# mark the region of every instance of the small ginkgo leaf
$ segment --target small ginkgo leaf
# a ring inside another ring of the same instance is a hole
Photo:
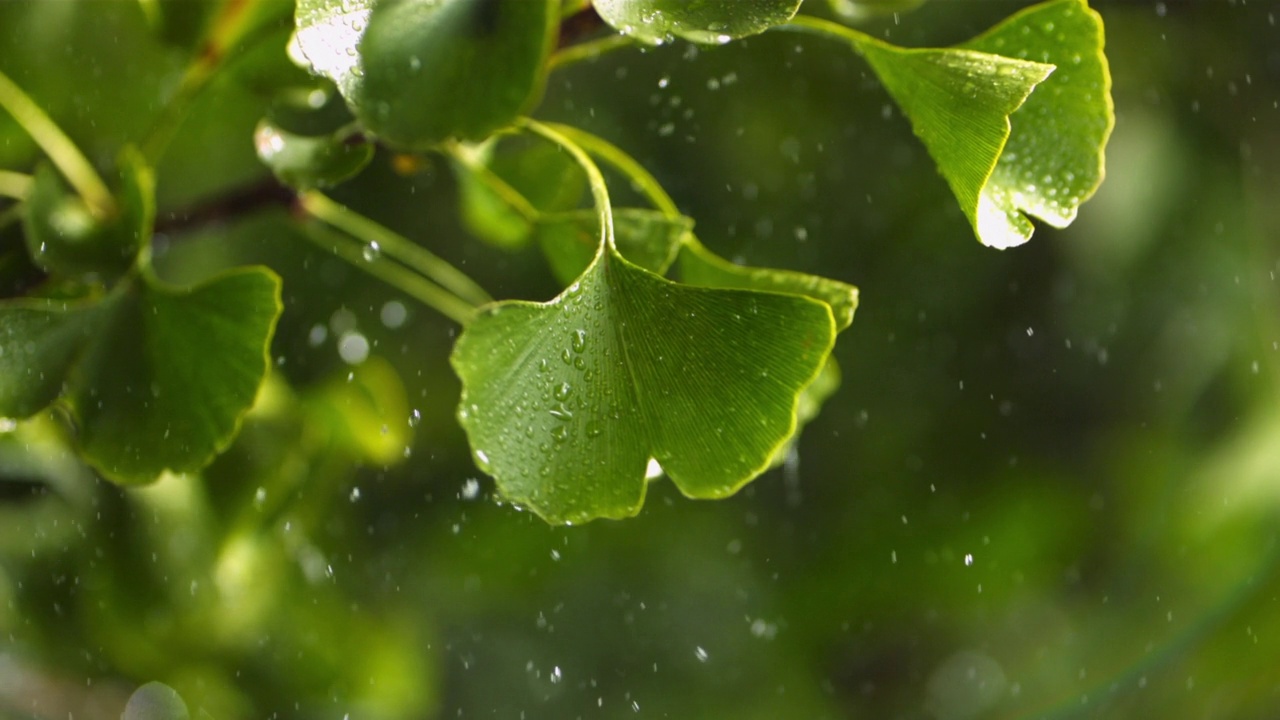
[[[30,256],[37,265],[50,273],[67,276],[95,275],[114,278],[130,266],[145,240],[149,239],[155,213],[153,172],[136,149],[128,146],[121,154],[118,165],[120,176],[116,215],[104,218],[95,217],[79,196],[71,191],[51,165],[43,164],[37,168],[25,207],[24,234]]]
[[[162,471],[189,472],[201,469],[232,440],[269,368],[268,344],[281,309],[279,278],[265,268],[245,268],[231,271],[193,288],[171,288],[149,277],[138,278],[113,292],[99,308],[98,326],[68,378],[68,399],[78,426],[78,442],[88,462],[113,481],[132,484],[153,481]]]
[[[24,299],[0,302],[0,416],[11,418],[27,418],[45,408],[60,395],[65,378],[94,329],[96,305],[79,306],[60,301]]]
[[[629,261],[655,274],[663,275],[674,261],[681,246],[691,234],[693,221],[686,217],[670,218],[657,211],[632,208],[622,208],[614,211],[615,243],[620,253]],[[593,211],[583,210],[546,216],[536,224],[536,236],[555,277],[566,285],[573,282],[590,264],[597,252],[599,240],[598,219]]]
[[[302,0],[296,8],[297,44],[313,72],[331,78],[364,126],[393,147],[424,150],[451,139],[481,139],[527,110],[540,95],[559,16],[556,0]]]
[[[718,44],[763,32],[771,27],[783,24],[793,17],[801,4],[801,0],[594,0],[594,8],[606,22],[620,32],[648,43],[661,44],[677,37],[699,43]]]
[[[835,325],[828,305],[797,295],[692,287],[670,282],[631,263],[611,247],[603,251],[571,287],[549,303],[503,302],[488,307],[463,331],[451,360],[464,385],[458,413],[479,466],[494,476],[501,494],[553,523],[576,523],[600,517],[619,518],[636,514],[644,503],[646,466],[653,458],[684,494],[697,498],[726,497],[768,467],[777,449],[793,435],[800,393],[817,377],[834,343]]]
[[[1080,205],[1092,196],[1103,180],[1105,169],[1105,147],[1114,124],[1110,74],[1104,51],[1103,23],[1098,15],[1082,0],[1058,0],[1023,11],[964,46],[976,50],[1055,64],[1056,69],[1011,117],[1011,133],[980,200],[979,218],[991,206],[993,224],[1004,219],[1003,228],[991,231],[995,237],[1029,238],[1032,226],[1018,211],[1023,211],[1057,228],[1067,227],[1075,218]]]
[[[851,285],[822,277],[793,271],[737,265],[716,255],[696,240],[687,241],[680,253],[679,265],[681,280],[686,284],[720,288],[735,288],[803,295],[830,305],[839,332],[851,325],[858,302],[858,289]]]
[[[1102,55],[1102,22],[1083,0],[1055,0],[1024,10],[972,42],[947,49],[905,49],[862,35],[853,41],[903,111],[950,186],[982,244],[1003,249],[1027,242],[1034,229],[1023,210],[1062,228],[1101,182],[1103,150],[1113,122],[1107,68]]]
[[[301,190],[331,187],[355,176],[370,162],[374,153],[373,145],[345,130],[323,136],[304,136],[288,132],[266,119],[259,123],[254,135],[255,147],[259,158],[283,184]]]

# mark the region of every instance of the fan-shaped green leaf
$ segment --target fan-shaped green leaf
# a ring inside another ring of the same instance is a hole
[[[649,43],[660,44],[678,37],[699,43],[722,44],[734,39],[756,34],[786,22],[793,17],[801,4],[801,0],[595,0],[594,7],[603,19],[620,32]]]
[[[685,495],[709,499],[731,494],[764,469],[795,428],[798,396],[816,378],[834,343],[835,329],[829,306],[802,296],[692,287],[669,282],[633,264],[611,249],[602,253],[567,291],[549,303],[505,302],[491,306],[463,331],[451,360],[464,385],[459,416],[479,465],[494,476],[504,497],[532,509],[550,522],[565,523],[635,515],[644,501],[646,464],[654,458]]]
[[[186,473],[201,468],[232,440],[242,416],[247,412],[269,367],[267,347],[281,309],[279,279],[264,267],[234,270],[193,288],[171,288],[146,277],[112,293],[101,309],[100,324],[68,382],[70,402],[79,427],[79,443],[87,460],[109,478],[126,483],[148,482],[166,469]]]
[[[655,274],[663,275],[675,259],[683,242],[691,235],[693,221],[685,217],[672,219],[657,211],[631,208],[614,210],[615,243],[620,253],[629,261]],[[598,221],[593,211],[584,210],[548,216],[537,223],[538,240],[556,278],[567,285],[575,280],[590,264],[598,250],[599,236]]]
[[[331,187],[355,176],[369,163],[375,153],[372,145],[347,130],[323,136],[303,136],[288,132],[267,120],[259,123],[254,135],[255,147],[259,157],[282,183],[300,190]]]
[[[1040,218],[1054,227],[1065,227],[1073,221],[1081,204],[1094,194],[1104,177],[1104,150],[1114,123],[1109,70],[1103,50],[1103,26],[1100,17],[1082,0],[1060,0],[1024,10],[964,47],[1056,65],[1056,69],[1011,117],[1011,133],[993,173],[984,187],[980,208],[989,203],[1007,223],[996,236],[1029,238],[1033,227],[1018,211]]]
[[[948,49],[902,49],[863,35],[853,41],[901,107],[947,180],[979,238],[986,245],[1005,249],[1029,240],[1033,228],[1024,211],[1062,228],[1074,218],[1079,205],[1091,195],[1102,179],[1103,151],[1113,121],[1100,18],[1081,0],[1056,0],[1024,10],[968,44]]]
[[[547,57],[553,45],[559,5],[552,0],[300,0],[296,13],[298,45],[314,71],[332,79],[364,125],[391,145],[421,150],[451,139],[481,139],[512,120],[535,101],[543,85]]]
[[[106,218],[96,218],[80,197],[71,191],[51,165],[43,164],[37,168],[27,201],[24,222],[25,238],[32,261],[50,273],[72,276],[90,274],[109,276],[118,275],[131,265],[144,240],[149,238],[155,214],[153,173],[139,152],[130,147],[121,153],[119,164],[120,182],[116,215]]]

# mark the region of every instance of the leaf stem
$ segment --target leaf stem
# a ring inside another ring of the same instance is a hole
[[[104,218],[115,213],[115,202],[108,187],[88,160],[69,138],[37,104],[2,72],[0,72],[0,108],[5,109],[40,147],[82,197],[89,209],[96,217]]]
[[[569,138],[590,154],[595,156],[629,178],[660,212],[672,219],[681,217],[681,213],[675,203],[652,174],[637,161],[624,151],[602,138],[575,127],[553,123],[548,126]]]
[[[472,147],[454,144],[445,149],[451,158],[463,165],[525,220],[531,224],[536,223],[541,215],[540,211],[523,195],[490,169],[478,158],[477,153]]]
[[[854,50],[861,54],[865,45],[874,45],[888,48],[901,49],[868,34],[835,22],[811,16],[797,15],[791,19],[788,23],[770,28],[773,30],[803,33],[846,42],[852,45]]]
[[[601,244],[600,253],[606,247],[614,253],[618,253],[615,244],[611,202],[603,175],[588,153],[569,136],[561,132],[561,126],[546,125],[530,118],[524,117],[517,119],[516,126],[541,137],[559,146],[569,153],[579,165],[587,176],[604,243]],[[597,258],[601,255],[598,251]]]
[[[443,259],[404,237],[332,200],[318,191],[307,191],[299,194],[299,202],[304,210],[313,216],[363,241],[366,245],[395,260],[450,291],[463,301],[475,306],[491,303],[494,299],[473,280]]]
[[[634,44],[631,38],[620,34],[616,34],[569,46],[556,51],[549,57],[547,67],[550,72],[572,64],[588,60],[593,60],[608,52],[630,46]]]
[[[33,180],[31,176],[24,174],[0,169],[0,196],[10,197],[20,201],[24,200],[29,192]]]
[[[304,230],[304,235],[317,246],[333,253],[351,265],[396,288],[458,323],[464,326],[473,318],[476,308],[433,282],[401,265],[382,257],[366,257],[369,246],[323,224],[315,224]]]

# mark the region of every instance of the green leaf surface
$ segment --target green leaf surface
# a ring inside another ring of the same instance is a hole
[[[494,476],[503,496],[554,523],[576,523],[599,517],[620,518],[636,514],[644,502],[646,466],[654,458],[684,494],[698,499],[729,496],[764,469],[795,428],[798,395],[816,378],[834,343],[835,329],[829,307],[802,296],[692,287],[672,283],[629,262],[611,248],[600,255],[571,287],[549,303],[505,302],[490,306],[465,329],[451,358],[464,386],[459,415],[479,466]]]
[[[853,37],[855,47],[863,54],[902,109],[945,177],[982,244],[1003,249],[1027,242],[1034,229],[1023,211],[1061,228],[1073,220],[1078,208],[1095,190],[1103,175],[1103,150],[1113,122],[1108,70],[1102,52],[1102,22],[1083,0],[1055,0],[1023,11],[968,44],[946,49],[904,49],[864,36]]]
[[[547,57],[553,47],[558,15],[556,0],[364,0],[300,0],[295,14],[298,44],[314,71],[333,80],[365,127],[393,146],[422,150],[451,139],[481,139],[510,122],[533,104],[542,91]]]
[[[629,261],[650,272],[661,275],[670,267],[685,240],[690,237],[694,221],[685,217],[672,219],[657,211],[631,208],[623,208],[613,211],[615,242],[620,253]],[[540,246],[556,278],[567,285],[573,282],[591,263],[599,247],[598,221],[594,211],[582,210],[545,217],[538,223],[536,232]]]
[[[120,720],[187,720],[190,716],[186,705],[179,694],[172,688],[160,682],[149,682],[140,687],[131,695]]]
[[[550,213],[572,210],[579,206],[587,186],[586,179],[581,170],[564,151],[544,143],[537,143],[511,151],[495,148],[492,144],[462,151],[470,154],[455,158],[454,167],[458,177],[462,218],[469,232],[481,239],[499,247],[517,249],[527,244],[533,235],[532,211]]]
[[[89,343],[69,382],[69,399],[78,423],[78,441],[87,460],[110,479],[125,483],[150,482],[165,470],[187,472],[199,470],[229,443],[253,400],[269,366],[267,347],[281,309],[279,279],[265,268],[246,268],[228,272],[194,288],[172,288],[149,278],[140,279],[104,301],[102,325]]]
[[[66,302],[34,299],[0,302],[0,416],[15,418],[30,417],[52,403],[62,391],[63,382],[81,350],[93,331],[95,307],[70,307]]]
[[[43,269],[56,275],[75,276],[94,274],[109,277],[118,275],[131,265],[138,251],[149,237],[155,214],[154,175],[139,152],[130,147],[120,154],[117,215],[107,218],[96,218],[81,198],[68,187],[51,165],[43,164],[36,169],[24,216],[24,234],[31,259]]]
[[[1053,64],[1058,68],[1038,87],[1011,118],[1011,133],[993,172],[984,187],[978,217],[990,211],[994,237],[1029,239],[1033,228],[1018,210],[1036,217],[1057,228],[1067,227],[1075,218],[1080,205],[1093,195],[1105,176],[1104,150],[1114,124],[1110,74],[1104,51],[1103,20],[1081,0],[1059,0],[1025,10],[964,46],[972,49]]]
[[[374,154],[374,146],[348,131],[343,131],[321,136],[304,136],[287,132],[266,119],[259,123],[254,135],[255,147],[259,157],[282,183],[300,190],[331,187],[355,176],[370,162]]]
[[[662,44],[678,37],[698,43],[717,44],[763,32],[771,27],[785,23],[793,17],[801,4],[801,0],[595,0],[594,7],[605,21],[620,32],[651,44]]]
[[[793,271],[751,267],[735,264],[716,255],[698,242],[692,241],[686,243],[681,251],[679,264],[682,281],[687,284],[708,287],[745,289],[802,295],[827,304],[831,309],[838,331],[842,331],[851,324],[858,302],[858,289],[852,285],[821,277]]]

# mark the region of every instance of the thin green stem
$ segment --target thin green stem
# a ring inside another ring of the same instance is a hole
[[[569,153],[579,165],[587,176],[593,198],[594,205],[604,241],[600,251],[606,246],[616,253],[611,202],[603,175],[588,153],[572,139],[560,131],[559,127],[553,127],[526,117],[516,120],[516,126],[541,137],[559,146]]]
[[[553,71],[565,66],[588,60],[593,60],[608,52],[633,45],[634,41],[627,36],[617,34],[569,46],[553,53],[548,60],[548,69]]]
[[[0,169],[0,196],[10,197],[20,201],[25,200],[30,190],[33,180],[31,176],[24,174]]]
[[[306,230],[303,234],[320,248],[332,252],[351,265],[394,287],[460,324],[465,325],[473,318],[476,308],[433,282],[414,272],[381,256],[366,257],[370,246],[324,225],[318,224]]]
[[[0,107],[4,108],[42,149],[82,197],[91,212],[102,219],[115,213],[115,201],[107,186],[87,159],[69,138],[36,103],[4,74],[0,71]]]
[[[473,280],[446,261],[406,238],[330,199],[318,191],[306,191],[298,197],[303,209],[313,216],[363,241],[366,247],[375,248],[379,253],[394,259],[451,292],[471,305],[482,305],[493,301],[492,297]]]
[[[531,224],[537,222],[541,215],[540,211],[535,207],[517,190],[487,167],[469,146],[451,145],[446,149],[449,156],[464,166],[526,221]]]
[[[627,153],[611,143],[599,137],[575,127],[558,124],[548,124],[551,128],[569,138],[587,152],[603,161],[630,179],[640,191],[660,212],[672,219],[681,217],[681,213],[675,203],[652,174]]]
[[[887,48],[900,49],[873,36],[835,22],[810,16],[796,15],[790,22],[770,29],[779,31],[803,33],[846,42],[852,45],[855,51],[862,53],[865,45],[874,45]]]

